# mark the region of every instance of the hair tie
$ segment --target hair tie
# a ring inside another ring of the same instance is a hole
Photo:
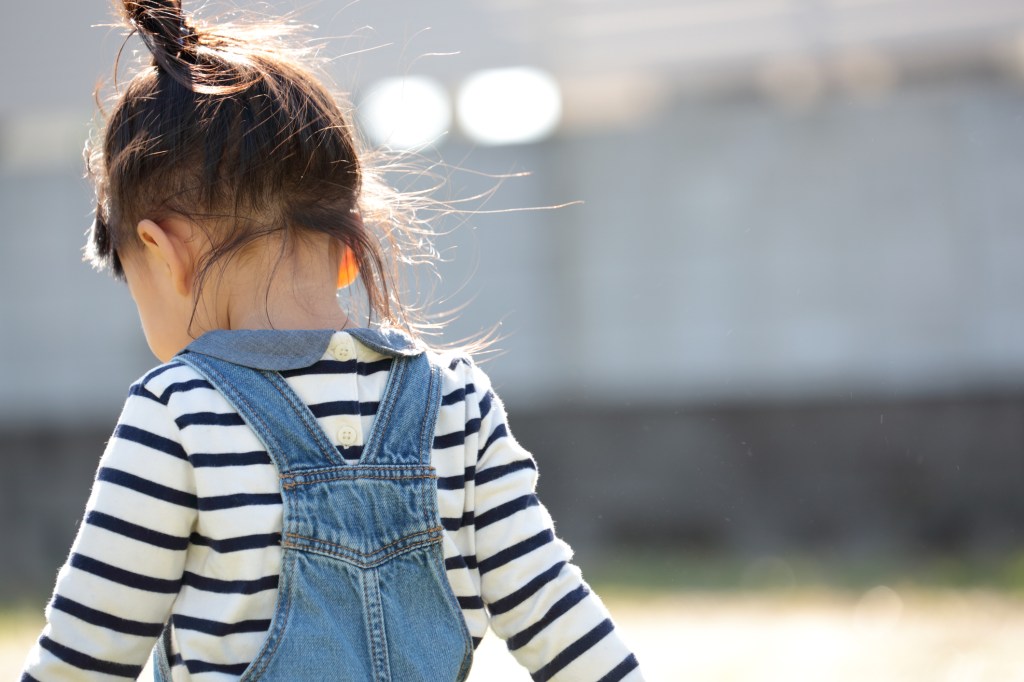
[[[167,67],[163,61],[164,57],[186,61],[191,61],[185,54],[188,49],[198,41],[198,32],[188,21],[179,4],[175,7],[172,2],[172,7],[159,7],[136,5],[141,11],[128,17],[128,21],[145,43],[157,62]]]
[[[186,22],[186,18],[184,12],[181,12],[179,22],[179,35],[177,40],[179,47],[184,48],[195,40],[196,36],[196,32],[194,28]]]

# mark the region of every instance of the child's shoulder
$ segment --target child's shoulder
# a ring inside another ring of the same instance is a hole
[[[440,368],[445,387],[455,388],[478,387],[485,386],[490,390],[490,379],[469,352],[460,348],[452,349],[431,349],[427,351],[428,357],[432,363]]]
[[[175,358],[148,371],[132,384],[129,391],[130,395],[147,397],[166,405],[173,394],[190,388],[208,384],[204,379],[194,368]]]
[[[452,349],[432,349],[427,351],[428,357],[432,363],[440,367],[444,371],[457,374],[471,371],[476,365],[471,355],[464,350],[458,348]]]
[[[500,422],[504,420],[504,409],[499,397],[495,394],[491,379],[469,352],[461,349],[428,352],[428,356],[434,364],[440,367],[442,378],[442,405],[459,413],[463,411],[468,425],[487,417]],[[493,410],[496,406],[501,408],[497,411]]]

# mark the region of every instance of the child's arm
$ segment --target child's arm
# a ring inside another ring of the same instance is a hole
[[[46,610],[47,625],[27,659],[22,681],[77,680],[112,677],[137,678],[170,612],[182,582],[186,550],[196,514],[196,497],[192,469],[179,442],[178,429],[164,404],[141,383],[133,386],[113,435],[103,455],[82,522],[67,561],[58,574],[54,595]]]
[[[474,365],[473,378],[480,409],[479,452],[475,478],[475,542],[483,599],[488,607],[493,631],[504,639],[515,658],[531,672],[534,680],[609,681],[643,679],[636,659],[618,634],[607,610],[582,579],[579,569],[570,562],[572,550],[554,534],[552,519],[535,495],[537,472],[533,458],[515,441],[508,429],[503,405],[492,391],[488,377]]]

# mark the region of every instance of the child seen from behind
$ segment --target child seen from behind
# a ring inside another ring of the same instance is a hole
[[[123,87],[87,160],[98,200],[87,252],[94,264],[127,281],[152,352],[163,363],[134,384],[100,463],[85,516],[47,608],[47,625],[25,664],[22,681],[136,679],[151,651],[157,680],[464,680],[488,624],[536,680],[640,680],[640,670],[599,599],[589,590],[534,492],[537,467],[508,431],[502,404],[468,354],[426,349],[395,292],[396,266],[430,247],[422,227],[361,160],[350,121],[296,51],[284,48],[281,28],[197,25],[174,0],[119,3],[122,18],[141,36],[154,59]],[[362,327],[338,306],[336,291],[359,277],[374,325]]]

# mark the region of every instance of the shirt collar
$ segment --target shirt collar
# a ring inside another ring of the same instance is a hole
[[[326,351],[336,330],[216,330],[205,333],[186,347],[182,352],[195,352],[256,369],[278,371],[298,369],[308,367],[322,358]],[[422,345],[403,332],[395,329],[384,328],[380,329],[356,328],[344,330],[372,349],[392,357],[416,355],[424,351]]]

